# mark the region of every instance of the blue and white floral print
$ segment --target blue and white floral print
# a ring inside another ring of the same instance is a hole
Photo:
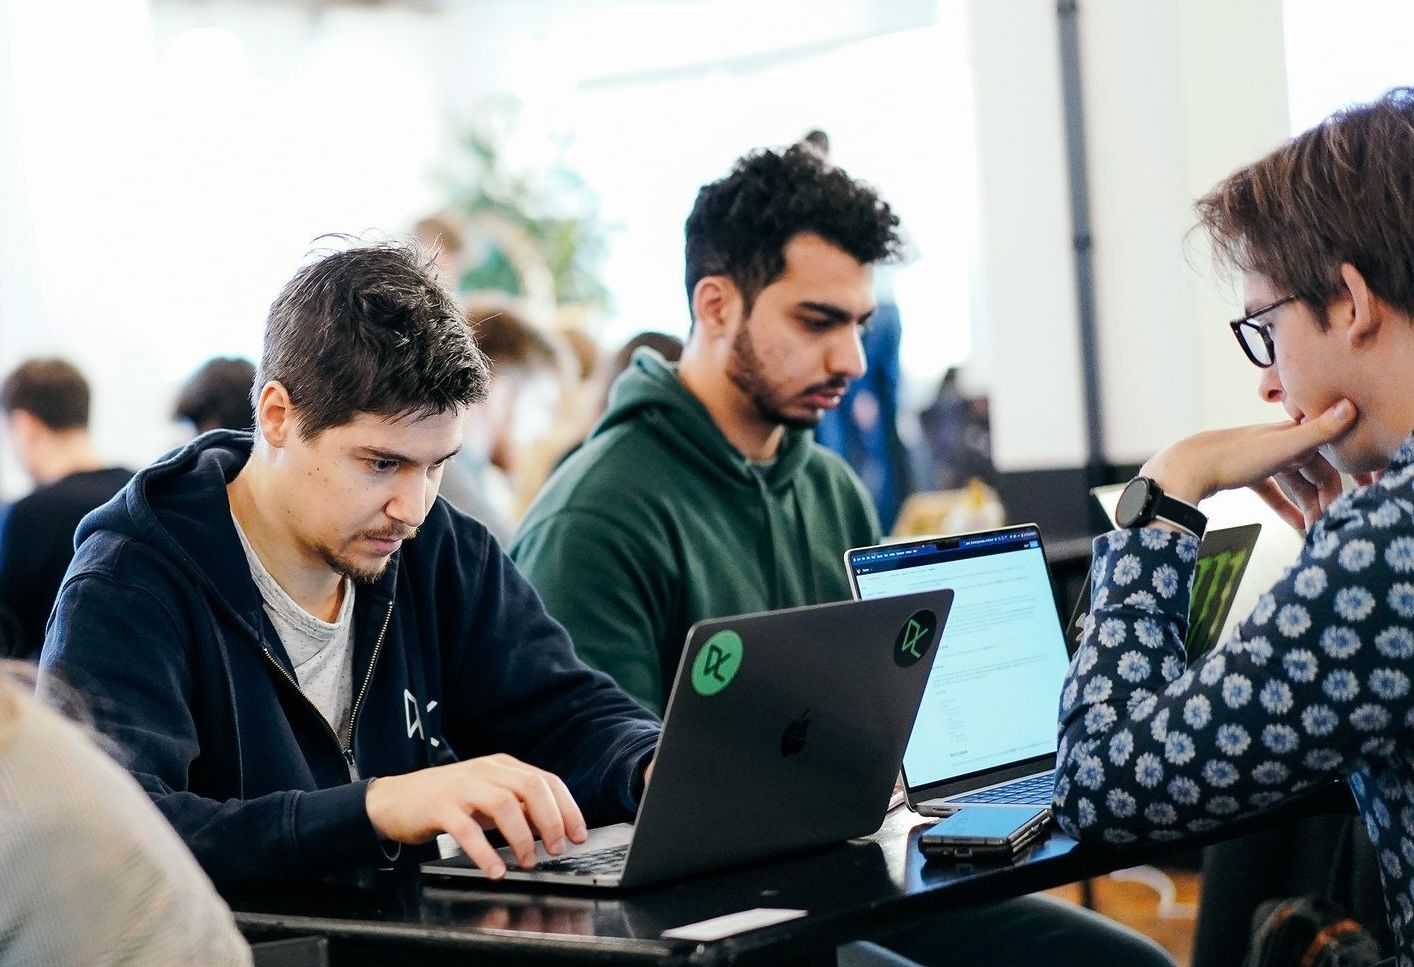
[[[1347,778],[1379,856],[1387,908],[1403,967],[1414,965],[1414,725],[1414,437],[1404,443],[1380,482],[1342,496],[1310,530],[1300,559],[1260,600],[1233,637],[1187,668],[1183,643],[1198,541],[1163,529],[1117,530],[1095,541],[1091,614],[1061,697],[1060,748],[1054,806],[1059,823],[1075,837],[1120,843],[1202,832],[1237,817],[1252,814],[1326,778]]]

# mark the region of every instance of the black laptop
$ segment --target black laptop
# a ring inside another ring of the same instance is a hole
[[[588,841],[552,858],[539,847],[540,864],[522,871],[508,849],[502,849],[508,880],[616,888],[644,885],[873,833],[881,825],[954,595],[945,589],[875,601],[841,603],[700,622],[690,630],[666,713],[652,776],[635,823],[592,830]],[[423,872],[446,877],[484,878],[463,854],[423,864]]]

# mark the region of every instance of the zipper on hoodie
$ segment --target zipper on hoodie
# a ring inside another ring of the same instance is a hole
[[[368,669],[362,685],[351,708],[347,741],[342,747],[346,762],[350,770],[351,780],[355,766],[353,746],[357,717],[371,682],[391,619],[394,601],[390,599],[387,610],[372,652]]]
[[[394,602],[390,601],[371,656],[369,667],[362,685],[351,709],[347,743],[340,737],[324,715],[305,694],[295,678],[281,665],[268,648],[262,645],[261,651],[269,663],[294,690],[314,713],[338,748],[348,770],[350,782],[354,780],[356,764],[352,747],[356,716],[369,687],[391,618]]]

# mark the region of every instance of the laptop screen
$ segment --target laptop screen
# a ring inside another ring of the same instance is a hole
[[[1031,758],[1054,755],[1057,748],[1057,708],[1068,659],[1039,533],[1033,525],[996,531],[850,551],[847,562],[858,598],[866,599],[945,587],[955,590],[954,604],[904,757],[904,769],[910,789],[951,781]]]

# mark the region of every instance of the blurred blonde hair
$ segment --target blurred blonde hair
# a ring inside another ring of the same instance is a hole
[[[0,752],[26,712],[30,707],[43,706],[79,727],[90,740],[110,756],[121,761],[117,747],[110,738],[95,729],[89,707],[74,689],[51,674],[43,682],[43,693],[39,694],[38,669],[33,663],[10,660],[0,660]]]
[[[15,728],[22,710],[21,704],[34,690],[34,666],[14,661],[0,661],[0,750],[2,750]]]

